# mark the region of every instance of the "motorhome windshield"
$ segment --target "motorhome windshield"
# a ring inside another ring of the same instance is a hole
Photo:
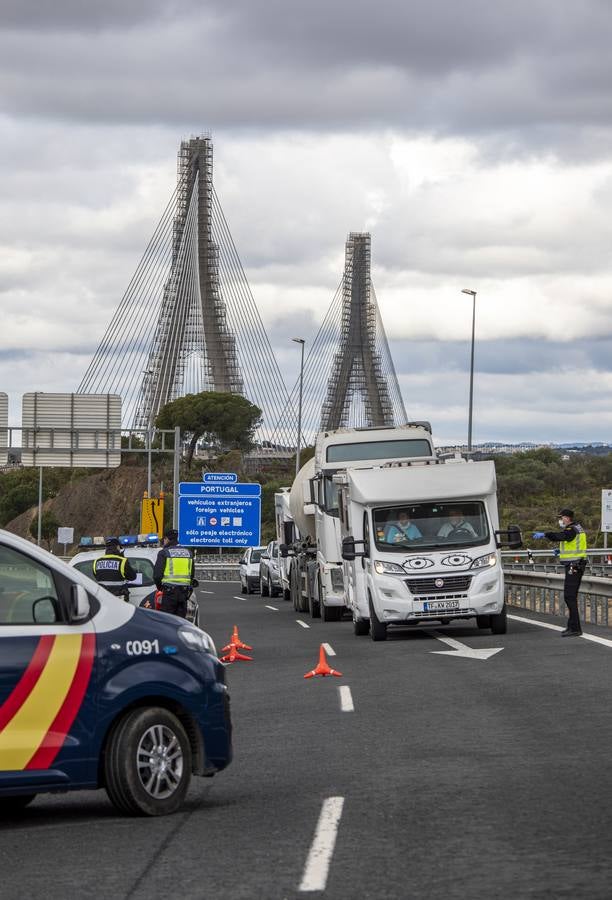
[[[346,462],[358,460],[399,459],[429,456],[433,453],[430,444],[426,439],[402,439],[398,440],[383,440],[367,442],[332,444],[326,448],[326,462]]]
[[[406,550],[435,550],[455,548],[464,548],[483,544],[489,542],[489,527],[484,503],[479,501],[461,502],[434,501],[425,503],[382,508],[373,511],[374,531],[376,545],[379,550],[406,552]]]

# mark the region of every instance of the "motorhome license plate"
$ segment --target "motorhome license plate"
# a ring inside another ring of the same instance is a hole
[[[447,611],[459,609],[459,600],[440,600],[438,601],[425,601],[423,605],[425,612],[434,611]]]

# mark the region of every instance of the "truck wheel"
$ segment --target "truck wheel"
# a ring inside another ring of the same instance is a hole
[[[0,819],[11,817],[18,814],[30,804],[35,798],[37,794],[29,794],[23,795],[5,797],[0,799]]]
[[[370,624],[369,620],[363,619],[357,619],[353,618],[353,628],[355,636],[363,636],[367,635],[370,629]]]
[[[374,610],[371,598],[369,598],[370,616],[370,635],[373,641],[385,641],[387,638],[387,624],[379,621]]]
[[[491,627],[491,620],[490,622],[491,617],[488,615],[480,615],[476,617],[477,623],[477,627],[480,629],[486,629]]]
[[[157,816],[173,813],[181,807],[191,779],[192,755],[188,737],[181,723],[172,713],[162,708],[151,707],[136,709],[126,715],[117,725],[110,736],[104,759],[105,786],[111,802],[122,812],[131,815]]]
[[[270,577],[268,577],[268,582],[267,584],[269,597],[270,596],[274,598],[278,595],[278,591],[273,584]]]
[[[507,634],[507,611],[505,603],[504,603],[501,614],[492,614],[490,617],[490,625],[492,634],[496,635]]]
[[[283,600],[287,602],[290,602],[292,598],[291,592],[288,588],[283,588]]]
[[[313,598],[313,596],[309,594],[308,602],[309,604],[309,611],[312,618],[321,618],[321,604]]]
[[[260,577],[260,593],[262,597],[264,596],[268,596],[268,583],[263,581]]]

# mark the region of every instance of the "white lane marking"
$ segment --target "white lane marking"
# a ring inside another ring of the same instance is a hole
[[[322,647],[323,646],[325,650],[327,655],[331,656],[335,656],[336,654],[331,645],[327,643],[323,643]]]
[[[311,627],[306,623],[301,620],[296,620],[297,624],[298,624],[302,627],[307,629]]]
[[[213,591],[201,590],[200,589],[200,593],[208,594],[212,594],[214,593]]]
[[[234,595],[232,598],[234,599],[245,600],[247,599],[247,597],[243,595],[241,596]]]
[[[448,655],[452,657],[485,660],[503,650],[505,648],[482,648],[474,649],[452,638],[443,635],[436,631],[427,632],[443,643],[452,648],[450,651],[431,651],[429,652],[438,655]]]
[[[525,617],[508,614],[508,618],[518,621],[529,623],[560,632],[564,630],[564,628],[553,624],[531,619]],[[612,640],[595,635],[583,633],[581,637],[586,640],[608,647],[612,648]]]
[[[273,611],[279,611],[278,608],[272,607],[274,606],[265,605],[265,608],[269,609]]]
[[[344,802],[344,797],[330,797],[325,800],[322,807],[314,837],[308,856],[299,889],[300,892],[321,891],[325,890],[328,876],[329,868],[335,845]]]
[[[342,686],[338,688],[340,697],[341,710],[346,712],[350,712],[354,711],[354,705],[352,696],[351,691],[349,686]]]

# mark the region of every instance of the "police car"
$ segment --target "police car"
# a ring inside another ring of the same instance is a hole
[[[29,542],[0,529],[0,814],[12,813],[26,806],[39,793],[104,787],[115,806],[126,814],[155,816],[175,812],[183,802],[192,775],[209,776],[225,768],[232,759],[230,708],[223,667],[210,636],[187,622],[170,615],[139,608],[111,594],[82,573]]]
[[[134,536],[123,536],[119,538],[123,553],[137,573],[136,581],[128,583],[130,602],[137,606],[146,605],[146,608],[156,609],[155,598],[156,588],[153,579],[153,569],[160,547],[151,545],[157,543],[158,538],[155,534],[144,547]],[[92,579],[96,580],[93,571],[93,562],[105,552],[105,548],[103,544],[94,549],[85,549],[74,556],[68,563]],[[199,605],[192,594],[187,601],[187,620],[199,627]]]

